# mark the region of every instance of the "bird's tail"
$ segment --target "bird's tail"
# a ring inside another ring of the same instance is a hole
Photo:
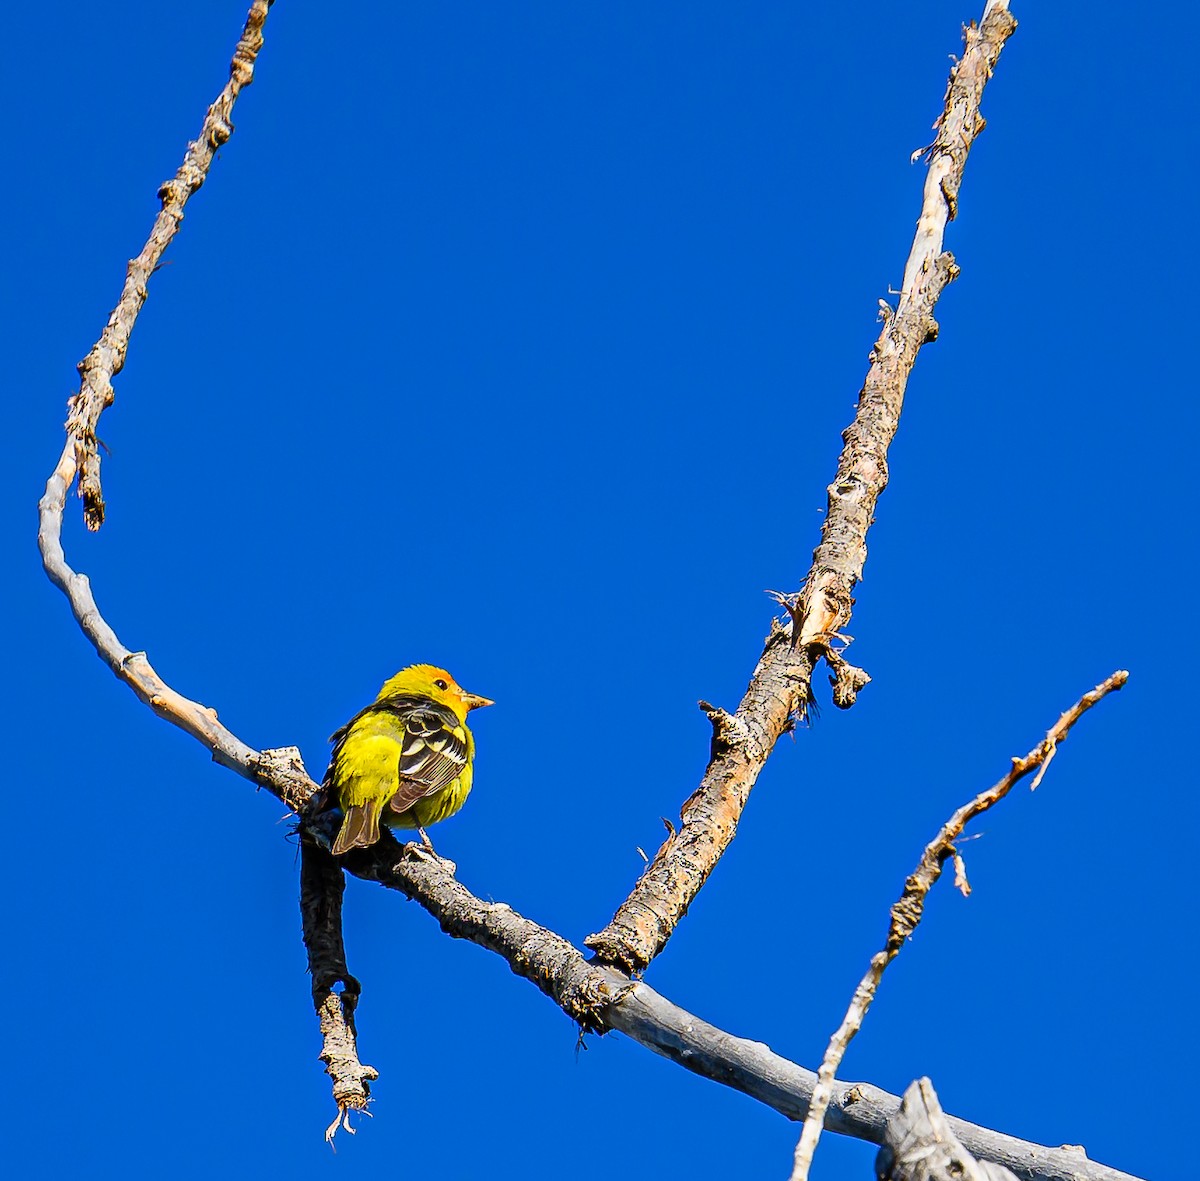
[[[369,846],[377,842],[380,836],[380,822],[381,800],[370,800],[361,805],[354,805],[346,808],[344,821],[332,849],[333,855],[341,855],[355,848]]]

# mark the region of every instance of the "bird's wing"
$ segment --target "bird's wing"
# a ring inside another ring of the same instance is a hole
[[[403,813],[417,801],[442,789],[459,776],[469,759],[470,751],[466,729],[451,710],[435,702],[400,702],[382,704],[378,707],[395,714],[404,725],[398,769],[399,787],[387,806],[395,813]]]

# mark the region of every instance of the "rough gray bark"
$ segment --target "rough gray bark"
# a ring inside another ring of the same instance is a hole
[[[923,1078],[913,1082],[905,1092],[900,1108],[888,1122],[884,1143],[877,1157],[876,1170],[880,1181],[1017,1181],[1016,1175],[1003,1165],[975,1159],[954,1134],[942,1110],[929,1079]]]
[[[605,1014],[609,1023],[643,1045],[698,1074],[748,1094],[792,1120],[804,1120],[817,1078],[816,1074],[772,1052],[765,1044],[734,1036],[705,1023],[639,983]],[[946,1117],[949,1128],[975,1157],[1007,1166],[1025,1181],[1140,1181],[1131,1175],[1088,1159],[1079,1147],[1044,1147],[952,1117]],[[901,1108],[901,1098],[865,1082],[835,1082],[833,1099],[823,1121],[828,1130],[880,1145],[884,1142],[889,1122]]]

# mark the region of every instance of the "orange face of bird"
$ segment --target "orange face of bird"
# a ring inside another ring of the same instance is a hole
[[[495,704],[492,700],[463,690],[446,670],[433,665],[421,664],[403,669],[385,683],[380,690],[379,699],[395,696],[413,695],[427,697],[449,707],[462,720],[470,710]]]

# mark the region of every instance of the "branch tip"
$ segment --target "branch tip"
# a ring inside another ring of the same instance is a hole
[[[999,802],[1022,777],[1049,763],[1057,744],[1090,707],[1124,684],[1128,675],[1118,671],[1084,695],[1062,715],[1046,737],[1022,759],[1014,759],[1008,773],[991,787],[957,810],[925,848],[915,871],[907,877],[902,895],[890,909],[888,932],[883,950],[872,957],[869,968],[856,988],[844,1018],[830,1040],[818,1073],[818,1080],[796,1149],[791,1181],[806,1181],[831,1099],[836,1072],[849,1045],[863,1024],[885,971],[922,919],[926,896],[941,875],[944,862],[952,857],[955,868],[955,884],[966,897],[970,892],[965,865],[953,842],[961,835],[967,823]]]
[[[69,399],[66,431],[75,453],[68,483],[78,478],[78,495],[82,500],[85,525],[89,531],[99,531],[106,517],[106,504],[102,493],[97,426],[102,412],[114,402],[113,379],[124,367],[133,327],[147,296],[146,278],[156,270],[181,223],[185,203],[202,186],[216,151],[232,134],[231,112],[241,89],[252,81],[254,64],[263,43],[262,30],[272,0],[253,0],[231,62],[230,78],[207,112],[197,139],[189,143],[178,172],[158,189],[162,205],[146,242],[138,256],[128,262],[121,294],[96,344],[77,365],[81,380],[79,392]]]

